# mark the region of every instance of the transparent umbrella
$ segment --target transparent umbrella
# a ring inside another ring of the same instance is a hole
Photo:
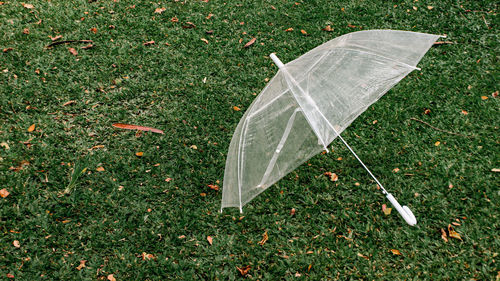
[[[409,225],[416,225],[416,218],[407,206],[401,206],[370,171],[347,143],[340,135],[356,118],[410,72],[417,69],[416,65],[431,46],[441,36],[414,32],[386,30],[369,30],[351,33],[338,37],[319,46],[287,64],[283,64],[274,53],[270,56],[279,69],[277,73],[250,106],[240,121],[234,133],[228,152],[224,177],[221,209],[228,207],[238,207],[241,213],[244,205],[304,162],[323,150],[328,151],[327,146],[338,136],[379,186],[381,190]]]

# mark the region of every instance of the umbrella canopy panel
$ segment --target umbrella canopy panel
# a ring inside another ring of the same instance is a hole
[[[286,64],[273,78],[248,109],[238,125],[231,142],[226,162],[223,189],[222,207],[242,207],[260,193],[329,145],[342,131],[373,103],[409,73],[415,69],[418,62],[439,36],[420,33],[385,30],[376,30],[351,33],[332,40],[312,50],[295,60]]]

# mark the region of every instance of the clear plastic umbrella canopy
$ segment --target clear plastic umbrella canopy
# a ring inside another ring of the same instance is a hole
[[[291,62],[284,64],[272,53],[271,57],[279,68],[277,73],[262,91],[244,114],[235,131],[228,151],[223,186],[222,209],[228,207],[238,207],[242,212],[242,207],[297,167],[326,148],[338,136],[345,142],[340,135],[355,119],[397,83],[412,71],[418,69],[416,65],[432,45],[441,36],[414,32],[386,30],[370,30],[351,33],[338,37],[315,48]],[[389,195],[375,177],[369,171],[394,205]]]

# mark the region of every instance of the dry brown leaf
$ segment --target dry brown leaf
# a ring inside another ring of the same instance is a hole
[[[154,43],[156,42],[152,40],[150,41],[148,41],[142,44],[145,46],[148,46],[156,44]]]
[[[293,207],[290,211],[290,215],[293,216],[296,214],[296,209],[294,208]]]
[[[101,166],[100,166],[96,168],[96,171],[102,172],[106,170]]]
[[[350,24],[346,25],[350,28],[356,28],[357,26]]]
[[[493,98],[494,98],[498,97],[499,91],[496,91],[491,94]]]
[[[301,32],[303,35],[307,35],[307,32],[306,31],[302,29]]]
[[[427,6],[428,9],[431,10],[435,7],[432,6]]]
[[[109,274],[107,277],[107,280],[112,281],[116,281],[116,279],[113,274]]]
[[[441,145],[440,144],[440,141],[436,141],[434,145],[437,146]]]
[[[35,129],[35,124],[33,124],[26,130],[29,132],[33,132]]]
[[[4,47],[3,52],[6,53],[13,50],[13,48],[11,47],[7,47],[9,48],[5,48]]]
[[[255,37],[253,38],[248,42],[244,45],[244,48],[247,48],[254,44],[256,42],[256,38]]]
[[[13,274],[9,273],[7,273],[6,276],[7,278],[14,279],[15,277]]]
[[[293,28],[289,27],[291,28],[288,28],[284,31],[289,32],[293,31]]]
[[[49,36],[53,42],[54,41],[61,39],[63,37],[60,35],[58,35],[54,37]]]
[[[431,110],[429,109],[425,109],[424,112],[425,115],[427,115],[431,113]]]
[[[14,240],[13,242],[13,246],[17,248],[20,248],[20,242],[18,240]]]
[[[179,21],[177,17],[174,17],[170,19],[172,20],[170,21],[174,22],[174,23]]]
[[[28,9],[32,9],[35,7],[31,4],[21,3],[23,7]]]
[[[463,110],[460,112],[464,115],[468,115],[468,112],[465,110]]]
[[[236,267],[240,273],[242,277],[243,276],[246,276],[251,268],[251,266],[249,265],[246,266],[241,268],[237,267]]]
[[[167,9],[163,7],[160,8],[156,8],[154,12],[155,13],[161,14],[162,13]]]
[[[459,233],[455,232],[452,226],[451,225],[450,223],[448,226],[448,232],[450,237],[461,240],[462,241],[463,241]]]
[[[215,15],[211,13],[209,13],[206,18],[207,19],[209,19]]]
[[[89,30],[95,34],[97,33],[97,28],[94,27]]]
[[[241,109],[237,106],[233,106],[233,110],[236,111],[240,111]]]
[[[211,236],[207,236],[207,240],[211,246],[213,243],[213,238]]]
[[[142,259],[144,260],[148,260],[155,259],[154,255],[152,254],[148,254],[145,252],[144,251],[141,255]]]
[[[500,169],[498,168],[494,168],[490,170],[493,172],[500,172]]]
[[[155,128],[143,126],[134,125],[128,124],[119,123],[115,123],[111,125],[117,128],[132,130],[146,131],[150,131],[154,133],[164,134],[165,133],[161,130]]]
[[[386,204],[383,204],[382,206],[382,210],[385,215],[389,215],[391,213],[392,209],[393,208],[387,208]]]
[[[328,177],[332,182],[334,182],[338,180],[338,176],[334,173],[329,172],[325,172],[324,175]]]
[[[209,41],[207,39],[203,38],[201,38],[201,41],[206,42],[204,43],[209,44]]]
[[[397,255],[401,255],[400,251],[396,249],[391,249],[390,252],[391,250],[392,254]]]
[[[482,101],[483,100],[487,100],[489,98],[486,96],[481,96]]]
[[[68,50],[72,55],[77,56],[78,54],[79,53],[75,50],[77,49],[72,48],[68,48]]]
[[[398,168],[396,168],[392,170],[394,171],[392,172],[396,173],[400,171],[400,169]]]
[[[442,228],[441,229],[441,238],[446,242],[448,242],[446,231]]]
[[[198,149],[196,145],[191,145],[190,148],[196,150]]]
[[[329,25],[326,26],[326,27],[321,30],[325,31],[328,31],[329,32],[333,31],[333,28]]]
[[[174,179],[170,178],[166,178],[165,181],[168,182],[172,181]]]
[[[80,47],[82,48],[80,49],[85,49],[83,50],[89,49],[94,47],[94,45],[90,44],[89,44],[85,46]]]
[[[86,264],[86,260],[82,260],[81,259],[80,264],[75,268],[80,271],[82,269],[86,267],[85,262]]]
[[[269,237],[268,238],[267,230],[263,235],[263,237],[261,241],[257,243],[260,245],[263,245],[267,242]]]
[[[30,32],[28,28],[24,28],[23,30],[23,34],[29,34]]]
[[[218,191],[219,190],[219,186],[217,185],[208,184],[207,186],[212,189]]]
[[[61,106],[67,106],[73,104],[77,103],[76,102],[75,100],[71,100],[66,102]]]
[[[186,29],[188,29],[195,28],[196,26],[194,23],[190,22],[186,22],[186,25],[181,26]]]
[[[439,45],[450,44],[454,44],[453,42],[449,41],[437,41],[439,42],[434,42],[433,45]]]
[[[139,157],[142,157],[143,156],[143,152],[136,152],[135,155]]]
[[[358,256],[363,258],[367,260],[369,260],[369,257],[364,255],[360,253],[357,253]]]
[[[177,237],[180,239],[183,239],[187,237],[185,235],[181,235]]]

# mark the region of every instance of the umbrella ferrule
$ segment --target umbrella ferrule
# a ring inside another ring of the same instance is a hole
[[[275,53],[271,53],[270,56],[270,57],[280,70],[284,68],[285,66],[281,61],[276,55]]]

